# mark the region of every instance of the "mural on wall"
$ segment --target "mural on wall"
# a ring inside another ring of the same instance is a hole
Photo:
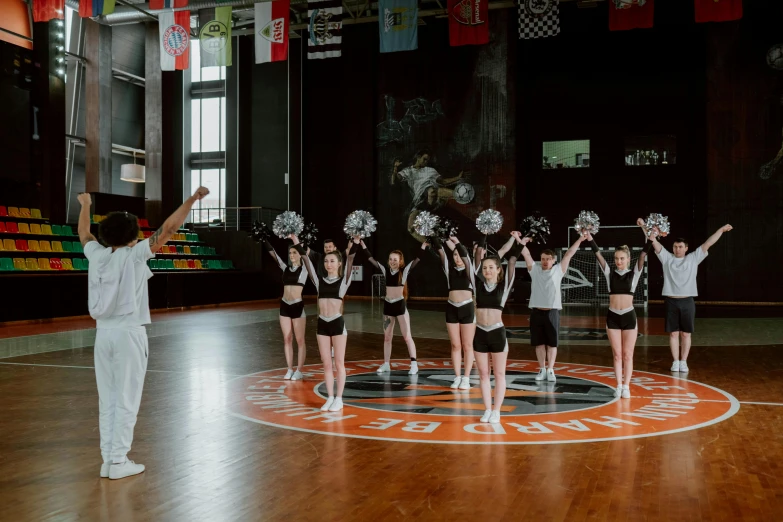
[[[777,173],[783,164],[783,143],[775,158],[763,165],[758,172],[761,179],[769,179],[772,175]],[[783,44],[778,44],[773,46],[767,51],[766,60],[768,66],[775,70],[783,71]],[[783,94],[779,100],[781,105],[783,105]]]

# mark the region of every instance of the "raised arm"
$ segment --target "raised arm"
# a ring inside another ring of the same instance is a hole
[[[523,245],[520,238],[521,234],[518,232],[512,232],[514,241],[510,249],[506,271],[507,273],[505,280],[505,291],[504,302],[513,287],[515,276],[516,262],[520,255]]]
[[[585,236],[580,234],[578,239],[576,241],[568,250],[565,254],[560,264],[561,265],[561,269],[564,274],[567,272],[571,260],[575,254],[579,249],[582,243],[586,238]],[[598,255],[600,256],[600,252]]]
[[[477,275],[483,280],[483,275],[481,272],[481,264],[484,257],[486,253],[487,247],[487,237],[485,234],[479,241],[478,245],[474,252],[474,270]]]
[[[77,199],[81,205],[78,223],[78,233],[82,247],[91,241],[96,241],[96,238],[90,233],[90,221],[91,195],[88,193],[82,193],[77,196]]]
[[[362,248],[365,255],[370,263],[375,266],[378,270],[382,272],[385,277],[385,270],[383,266],[374,258],[369,250],[363,240],[360,240],[360,244]],[[350,243],[349,247],[354,243]]]
[[[498,252],[498,256],[502,259],[505,255],[517,241],[517,239],[512,233],[512,235],[509,239],[501,248]]]
[[[663,247],[657,240],[657,234],[654,230],[652,235],[645,225],[645,222],[643,218],[638,218],[636,223],[641,227],[645,236],[652,244],[652,248],[656,254],[660,253]]]
[[[150,237],[149,242],[151,252],[155,253],[175,234],[184,223],[194,203],[202,199],[209,194],[209,190],[205,187],[199,187],[177,210],[166,219],[161,227]]]
[[[405,283],[409,275],[412,270],[420,261],[420,254],[412,262],[407,264],[403,270],[402,280],[403,286]],[[420,252],[425,250],[429,246],[427,242],[422,243]]]
[[[354,260],[356,249],[355,245],[359,245],[359,240],[357,236],[351,243],[350,241],[346,252],[347,256],[346,260],[344,276],[344,281],[343,283],[346,287],[350,285],[351,281],[351,276]]]
[[[287,264],[281,259],[274,249],[274,247],[264,238],[263,243],[264,248],[277,263],[280,269],[284,271],[287,267]]]
[[[654,248],[654,244],[650,237],[646,242],[643,250],[637,262],[636,272],[641,272],[644,267],[644,263],[645,259]]]
[[[521,251],[521,254],[525,260],[527,269],[529,271],[533,269],[535,263],[529,250],[527,247],[527,243],[531,242],[531,238],[527,236],[521,239],[521,244],[523,247]]]
[[[595,254],[603,272],[606,274],[609,268],[608,265],[600,252],[599,248],[591,234],[587,232],[586,239],[590,241],[590,246]]]
[[[309,276],[315,287],[317,292],[319,291],[319,281],[317,271],[310,258],[307,254],[309,249],[306,250],[299,242],[298,237],[291,234],[290,238],[293,242],[294,247],[300,255]]]
[[[731,225],[727,224],[720,228],[703,243],[700,247],[704,253],[707,253],[708,249],[718,241],[724,233],[730,231],[734,228]]]

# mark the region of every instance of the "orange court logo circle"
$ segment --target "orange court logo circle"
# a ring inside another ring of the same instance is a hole
[[[677,377],[636,371],[630,385],[632,399],[614,398],[615,377],[613,369],[599,366],[564,363],[556,366],[557,382],[535,381],[538,365],[536,361],[508,360],[506,375],[507,388],[500,424],[479,423],[484,408],[476,374],[471,377],[471,390],[449,388],[454,377],[450,359],[420,359],[418,375],[408,375],[409,363],[403,360],[392,361],[392,372],[381,374],[375,372],[383,361],[346,361],[347,381],[343,396],[344,408],[341,412],[320,412],[326,396],[322,365],[308,365],[302,369],[305,379],[298,381],[283,380],[285,369],[264,371],[230,380],[227,408],[232,415],[255,422],[287,429],[336,436],[392,441],[461,444],[547,444],[604,441],[664,435],[705,427],[727,419],[739,411],[739,402],[730,394],[707,385]]]

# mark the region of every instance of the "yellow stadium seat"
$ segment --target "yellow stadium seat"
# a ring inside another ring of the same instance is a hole
[[[27,258],[26,261],[26,269],[29,270],[38,270],[38,263],[36,258]]]
[[[53,250],[49,241],[42,240],[39,244],[40,250],[42,252],[50,252]]]
[[[31,213],[30,209],[26,208],[20,208],[19,211],[20,212],[20,216],[25,218],[29,218],[31,217]]]
[[[52,240],[51,245],[52,252],[62,252],[64,251],[62,245],[63,244],[59,241],[53,241]]]
[[[17,270],[26,270],[25,260],[21,258],[14,258],[13,261],[14,269]]]
[[[41,270],[51,270],[50,264],[48,258],[39,258],[38,261],[38,269]]]
[[[72,260],[67,258],[63,258],[61,261],[63,270],[74,270],[73,263],[72,265]]]
[[[41,225],[42,234],[45,235],[53,235],[52,227],[47,224],[43,224],[45,225]]]
[[[28,241],[28,250],[34,252],[40,251],[40,246],[38,241],[36,240],[32,240]]]
[[[34,223],[30,225],[30,233],[33,234],[38,235],[42,234],[41,224]]]
[[[142,240],[144,239],[144,235],[142,231],[141,230],[138,232],[137,239]]]
[[[19,210],[17,207],[8,207],[8,216],[15,217],[21,217]]]
[[[15,242],[11,239],[5,239],[4,241],[3,239],[4,250],[9,251],[16,251],[16,249]]]
[[[3,242],[4,241],[0,240],[0,251],[3,251],[4,249]]]
[[[31,210],[31,216],[32,218],[41,219],[42,217],[42,215],[40,209],[36,209],[34,208],[32,209]]]
[[[184,253],[187,254],[191,254],[191,251],[190,246],[184,246]]]
[[[195,266],[195,268],[200,270],[203,268],[202,265],[201,260],[196,259],[194,262]]]
[[[19,223],[18,226],[18,232],[21,234],[30,234],[31,232],[29,225],[26,223]]]

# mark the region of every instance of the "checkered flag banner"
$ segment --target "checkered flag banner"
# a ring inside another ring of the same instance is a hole
[[[543,38],[557,35],[560,31],[559,22],[559,0],[519,0],[519,39],[526,39]]]

